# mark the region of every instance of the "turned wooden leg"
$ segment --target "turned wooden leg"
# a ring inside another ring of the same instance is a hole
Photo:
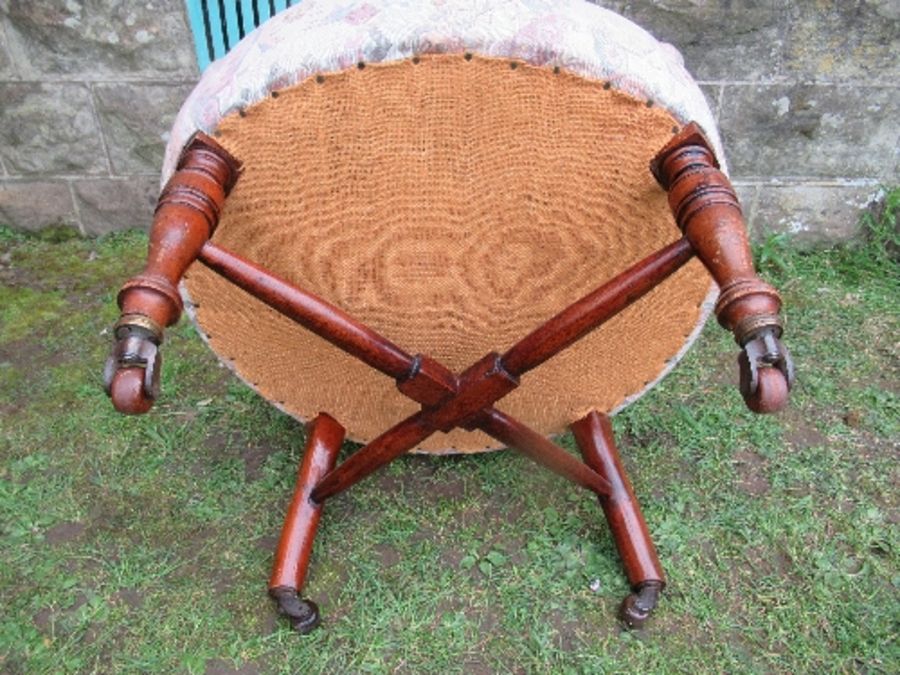
[[[124,284],[118,295],[121,316],[114,329],[116,344],[107,362],[104,374],[105,387],[116,408],[123,413],[136,414],[148,411],[158,394],[161,361],[158,348],[162,341],[164,328],[175,323],[180,316],[183,306],[177,287],[184,273],[216,228],[225,199],[237,180],[240,163],[213,140],[199,132],[187,144],[179,160],[176,171],[161,193],[151,229],[148,256],[144,271]]]
[[[719,286],[720,294],[715,309],[720,324],[732,332],[742,350],[739,357],[741,392],[749,408],[760,413],[774,412],[784,407],[794,379],[794,371],[789,352],[781,342],[782,324],[780,317],[781,299],[776,290],[756,275],[740,206],[732,185],[719,166],[709,143],[696,123],[691,123],[652,160],[650,168],[659,183],[668,193],[669,203],[678,225]]]
[[[323,505],[312,500],[311,495],[313,489],[323,476],[333,469],[345,434],[344,428],[330,416],[321,412],[309,425],[308,438],[299,470],[294,494],[287,513],[281,534],[268,587],[269,593],[276,601],[281,612],[289,617],[293,628],[303,634],[308,633],[320,624],[319,607],[312,601],[300,597],[306,578],[311,552]]]
[[[665,585],[665,577],[639,506],[627,477],[614,441],[612,428],[609,418],[594,411],[570,426],[586,464],[610,483],[609,495],[598,495],[600,503],[606,517],[633,593],[625,598],[620,609],[619,618],[629,627],[641,628],[656,606],[660,593]]]

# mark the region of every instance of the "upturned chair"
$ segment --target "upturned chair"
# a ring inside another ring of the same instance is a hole
[[[674,367],[712,312],[738,342],[740,391],[750,409],[765,413],[783,408],[794,377],[789,354],[781,342],[780,296],[754,272],[738,199],[725,173],[714,119],[677,53],[623,18],[579,0],[456,2],[305,1],[265,23],[207,71],[183,107],[171,134],[145,270],[124,285],[117,299],[122,310],[104,380],[115,407],[125,413],[146,413],[159,395],[163,332],[186,310],[203,338],[229,368],[280,410],[308,423],[308,439],[269,581],[269,592],[297,630],[305,633],[319,623],[319,608],[301,596],[319,519],[325,502],[407,452],[470,453],[512,448],[598,496],[633,591],[622,603],[621,617],[629,627],[642,625],[656,605],[666,579],[613,439],[609,417],[637,399]],[[582,461],[547,438],[569,430],[573,432]],[[335,463],[345,435],[364,445],[341,464]]]

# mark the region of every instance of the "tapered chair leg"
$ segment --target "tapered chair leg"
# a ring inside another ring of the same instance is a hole
[[[608,496],[599,496],[600,503],[607,520],[633,592],[623,600],[618,617],[630,628],[641,628],[656,606],[660,593],[665,585],[665,578],[639,506],[627,477],[614,441],[612,428],[609,418],[594,411],[570,426],[586,464],[610,483],[611,490]]]
[[[320,624],[319,609],[315,603],[301,596],[309,564],[310,556],[323,505],[312,500],[311,495],[314,488],[324,475],[333,469],[345,434],[344,428],[327,414],[321,413],[309,425],[307,442],[298,475],[295,491],[282,530],[269,583],[269,593],[277,603],[280,611],[289,617],[293,628],[303,634],[308,633]]]

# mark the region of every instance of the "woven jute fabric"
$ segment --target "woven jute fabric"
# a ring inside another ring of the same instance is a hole
[[[604,84],[563,71],[474,55],[435,55],[391,63],[373,64],[308,79],[222,120],[216,132],[218,141],[243,162],[244,171],[227,203],[214,241],[335,304],[412,353],[427,353],[458,373],[491,350],[501,352],[565,307],[630,265],[680,237],[663,193],[650,174],[647,163],[680,126],[670,113],[649,101],[636,99]],[[369,441],[418,408],[398,391],[390,379],[350,357],[197,264],[185,281],[195,317],[213,349],[266,398],[302,420],[325,410],[340,420],[354,440]],[[591,409],[611,412],[631,400],[670,367],[694,333],[712,282],[700,263],[693,261],[650,294],[575,345],[523,377],[521,386],[497,405],[545,434],[554,434]],[[486,435],[459,430],[430,437],[418,450],[428,452],[473,452],[501,447]]]

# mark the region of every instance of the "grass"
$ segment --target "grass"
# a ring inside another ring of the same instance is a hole
[[[39,238],[0,229],[0,672],[360,672],[896,672],[898,604],[897,467],[900,414],[897,389],[898,279],[895,189],[883,213],[866,221],[870,239],[856,246],[803,254],[773,236],[756,249],[763,273],[784,292],[788,340],[800,375],[788,412],[757,418],[743,408],[735,386],[734,344],[712,321],[686,360],[655,390],[615,419],[616,430],[671,584],[649,628],[625,633],[614,623],[615,608],[627,589],[596,500],[510,452],[463,458],[407,457],[327,505],[317,541],[307,592],[322,605],[326,626],[307,638],[290,633],[265,596],[265,580],[303,441],[303,428],[242,387],[215,361],[185,321],[170,332],[164,349],[164,396],[152,413],[139,419],[116,415],[101,390],[100,374],[115,316],[114,290],[141,265],[146,238],[137,232],[73,241],[58,231]]]

